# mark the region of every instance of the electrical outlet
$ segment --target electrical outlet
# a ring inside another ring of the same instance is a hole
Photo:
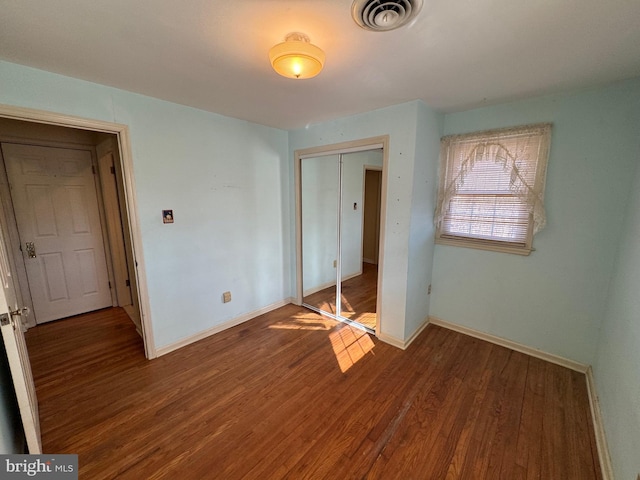
[[[432,285],[430,284],[428,285],[427,294],[430,295],[432,290]]]
[[[222,296],[223,303],[227,303],[231,301],[231,292],[227,291],[229,292],[224,292]]]
[[[337,260],[334,260],[333,263],[333,268],[337,268]]]

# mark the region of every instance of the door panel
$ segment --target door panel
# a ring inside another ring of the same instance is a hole
[[[11,144],[3,144],[2,149],[5,160],[34,309],[36,321],[40,323],[110,306],[111,300],[95,182],[89,151]],[[34,242],[36,256],[32,259],[25,247],[27,242]]]
[[[381,182],[382,174],[381,170],[376,170],[366,169],[365,174],[365,186],[364,211],[363,215],[364,219],[363,234],[363,262],[377,265],[379,253],[380,223],[381,195]]]
[[[365,175],[366,165],[373,165],[377,163],[382,163],[382,151],[368,151],[348,153],[342,155],[343,162],[341,179],[342,185],[341,224],[341,263],[340,316],[365,327],[372,331],[376,328],[377,317],[376,312],[377,290],[377,270],[364,263],[363,254],[365,183]]]
[[[302,304],[339,319],[357,323],[373,333],[377,323],[377,267],[363,264],[362,246],[363,242],[363,228],[364,174],[366,165],[382,169],[382,150],[373,150],[302,158],[300,162],[302,277]]]
[[[52,191],[48,186],[32,185],[26,185],[25,188],[27,198],[29,203],[32,207],[35,224],[34,225],[34,237],[57,237],[58,234],[56,226],[53,205]]]
[[[96,259],[94,250],[88,249],[83,250],[79,250],[75,252],[78,263],[81,279],[81,285],[82,289],[81,294],[84,296],[96,294],[99,290],[99,284],[98,279],[96,276]]]
[[[132,305],[133,301],[130,283],[124,232],[118,196],[118,187],[116,179],[116,170],[112,152],[98,158],[101,187],[104,201],[106,222],[113,265],[115,286],[118,305],[122,307]]]
[[[48,301],[52,302],[69,299],[69,294],[64,273],[62,255],[59,253],[53,253],[41,255],[42,265],[42,272],[44,276],[44,280],[43,284],[45,285]]]
[[[338,254],[337,249],[339,166],[339,160],[337,155],[313,158],[304,158],[301,165],[302,207],[302,235],[303,247],[302,252],[303,302],[329,314],[336,315],[336,286]]]
[[[42,453],[38,406],[35,388],[23,330],[23,317],[26,313],[18,304],[13,277],[10,270],[5,241],[6,223],[2,208],[0,206],[0,327],[18,404],[29,453],[34,454]],[[17,315],[12,315],[12,311]]]
[[[86,187],[70,186],[66,186],[66,192],[69,203],[71,220],[72,221],[71,228],[72,233],[76,235],[81,234],[91,234],[90,222],[86,206],[88,201],[87,196]]]

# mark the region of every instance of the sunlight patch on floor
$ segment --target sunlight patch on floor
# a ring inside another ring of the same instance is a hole
[[[329,337],[337,360],[340,368],[343,373],[353,366],[375,347],[375,345],[369,334],[361,330],[351,327],[346,327],[330,333]]]
[[[343,317],[345,312],[354,312],[355,310],[354,308],[349,301],[344,295],[341,295],[341,315],[342,313]]]
[[[305,312],[293,316],[285,321],[278,322],[270,325],[269,328],[276,329],[303,330],[320,330],[325,331],[334,327],[338,322],[332,319],[317,314],[312,312]]]

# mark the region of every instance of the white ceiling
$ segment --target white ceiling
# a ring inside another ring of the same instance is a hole
[[[640,75],[640,0],[427,0],[413,25],[392,32],[369,32],[359,28],[351,18],[351,0],[0,0],[0,59],[87,80],[266,125],[289,129],[417,99],[439,110],[454,111],[521,98],[596,85]],[[312,79],[295,81],[278,76],[269,66],[268,49],[294,30],[306,33],[327,55],[324,72]]]

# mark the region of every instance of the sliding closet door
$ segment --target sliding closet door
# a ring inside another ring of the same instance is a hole
[[[341,179],[342,183],[341,194],[340,230],[341,234],[340,242],[341,262],[340,307],[340,316],[344,318],[357,323],[373,331],[376,325],[377,281],[377,265],[365,264],[363,260],[363,235],[364,229],[365,175],[367,167],[372,168],[382,168],[382,149],[342,154],[342,160]]]
[[[364,151],[302,158],[300,162],[302,262],[302,304],[338,319],[357,323],[372,332],[376,329],[377,282],[378,276],[377,263],[364,263],[363,252],[365,185],[367,169],[382,169],[383,155],[381,148]],[[379,194],[374,199],[379,201]]]
[[[362,273],[362,202],[362,184],[360,164],[357,160],[358,153],[342,154],[341,188],[342,192],[341,198],[340,225],[341,276],[340,293],[341,316],[354,321],[355,311],[354,298],[350,294],[352,290],[349,280],[359,277]]]
[[[303,303],[331,315],[337,315],[336,296],[336,288],[338,257],[339,172],[339,155],[332,155],[312,158],[304,158],[301,162],[301,185],[302,239],[302,273]]]

